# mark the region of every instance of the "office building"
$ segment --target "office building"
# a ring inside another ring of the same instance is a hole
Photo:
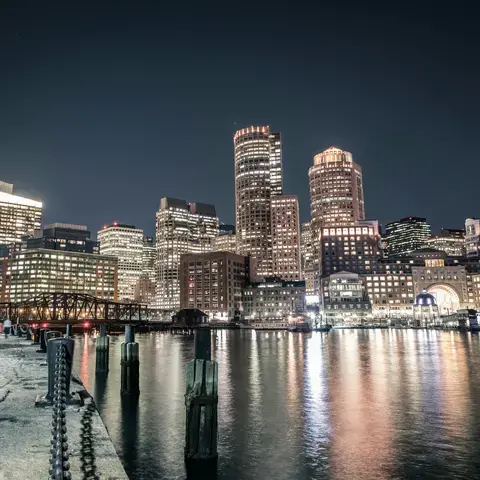
[[[305,286],[305,282],[301,281],[297,282],[287,281],[273,278],[269,278],[262,282],[255,282],[245,287],[243,294],[244,317],[246,321],[250,322],[257,321],[264,321],[283,320],[289,317],[298,317],[306,314]]]
[[[377,221],[364,221],[357,222],[352,226],[322,228],[320,242],[321,259],[320,268],[320,277],[326,277],[344,271],[361,274],[375,272],[381,255],[380,248],[380,237]]]
[[[32,234],[39,231],[41,227],[42,213],[42,202],[19,196],[13,194],[13,185],[4,182],[0,182],[0,245],[9,245],[21,242],[22,238],[28,234]]]
[[[405,256],[425,246],[426,242],[431,236],[431,228],[425,218],[417,217],[408,217],[386,224],[386,239],[387,253],[389,257]]]
[[[365,218],[365,213],[362,170],[360,166],[354,162],[351,153],[334,147],[332,147],[314,156],[314,164],[309,170],[310,206],[311,218],[310,223],[312,242],[312,264],[305,276],[313,279],[313,287],[315,295],[319,294],[320,285],[319,280],[322,253],[321,246],[323,228],[333,228],[350,226]]]
[[[413,313],[413,306],[415,298],[415,289],[413,283],[413,278],[411,273],[400,272],[394,268],[390,271],[386,270],[386,273],[375,273],[362,276],[365,279],[366,291],[372,306],[372,313],[375,319],[380,319],[391,323],[395,321],[412,317]]]
[[[480,257],[480,219],[472,218],[467,218],[465,222],[465,240],[466,256],[469,258],[476,258]]]
[[[210,253],[187,254],[181,256],[180,277],[180,308],[197,308],[209,315],[209,320],[231,321],[235,318],[239,319],[242,311],[242,291],[250,280],[252,272],[252,263],[250,258],[242,256],[229,252],[208,252]]]
[[[237,248],[239,254],[255,258],[257,265],[257,274],[263,276],[269,276],[273,273],[272,254],[271,211],[271,198],[282,193],[282,151],[280,134],[271,132],[268,126],[253,126],[237,131],[234,136],[234,159],[236,216]]]
[[[284,280],[293,281],[301,281],[300,237],[299,207],[297,197],[293,195],[278,195],[271,198],[271,220],[273,275]]]
[[[101,230],[97,234],[100,246],[100,252],[102,255],[115,256],[118,260],[118,297],[120,301],[134,301],[137,282],[143,270],[143,241],[144,237],[143,230],[135,228],[135,226],[122,224],[116,222],[111,225],[106,226]]]
[[[219,223],[214,206],[200,203],[188,203],[184,200],[169,198],[161,198],[160,207],[156,217],[157,277],[157,292],[156,306],[161,309],[171,311],[180,309],[180,281],[179,272],[181,261],[181,255],[191,253],[204,253],[212,250],[212,240],[218,235]]]
[[[309,170],[310,203],[312,226],[314,232],[323,227],[351,226],[354,222],[365,219],[362,171],[361,167],[354,162],[351,153],[334,147],[332,147],[314,156],[314,164]]]
[[[439,235],[435,235],[425,241],[425,247],[444,252],[451,257],[461,257],[465,256],[465,230],[459,229],[447,229],[443,228]]]
[[[55,223],[45,226],[41,236],[24,236],[22,242],[25,249],[46,249],[87,253],[99,253],[99,243],[91,239],[91,235],[86,226],[61,223]]]
[[[321,279],[322,290],[323,294],[322,299],[322,310],[324,323],[334,325],[362,324],[367,322],[371,315],[372,306],[366,291],[365,282],[364,278],[356,273],[346,272],[340,272]]]
[[[118,262],[115,257],[77,252],[46,249],[32,249],[14,253],[12,257],[3,262],[2,300],[16,302],[26,300],[39,294],[49,292],[89,294],[99,298],[117,300],[117,268]]]
[[[136,284],[134,298],[136,302],[152,306],[154,306],[156,291],[156,276],[157,272],[156,265],[156,254],[157,256],[156,248],[153,237],[146,236],[143,238],[142,259],[142,270]]]
[[[313,257],[312,234],[310,222],[306,222],[301,224],[300,233],[300,239],[301,261],[301,265],[302,273],[306,271],[304,270],[312,263]]]
[[[234,253],[237,251],[235,226],[231,225],[221,224],[219,227],[219,231],[217,236],[212,239],[212,251],[224,251]]]

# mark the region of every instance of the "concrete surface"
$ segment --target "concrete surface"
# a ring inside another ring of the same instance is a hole
[[[0,338],[0,480],[49,479],[49,469],[52,411],[52,407],[35,407],[36,394],[47,392],[47,377],[46,354],[36,352],[37,348],[31,345],[31,341],[14,337],[5,338],[3,334]],[[91,438],[93,442],[93,460],[98,478],[107,480],[128,479],[98,412],[95,407],[91,416]],[[66,412],[67,430],[72,480],[88,478],[82,470],[83,460],[88,444],[84,441],[84,449],[82,453],[82,418],[89,418],[88,405],[94,400],[87,398],[83,407],[68,406]],[[71,391],[79,391],[85,389],[75,374],[71,386]]]

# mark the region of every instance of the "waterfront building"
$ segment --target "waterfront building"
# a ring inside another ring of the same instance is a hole
[[[180,275],[181,255],[191,253],[205,253],[212,250],[212,241],[218,234],[219,222],[214,205],[195,203],[188,203],[184,200],[169,198],[161,198],[160,208],[156,216],[156,235],[157,257],[157,285],[156,306],[161,310],[174,311],[180,309]]]
[[[417,295],[414,303],[413,310],[413,321],[414,325],[419,326],[427,327],[435,324],[438,322],[440,314],[439,313],[439,309],[435,297],[431,294],[424,290]]]
[[[476,258],[480,257],[480,219],[472,218],[467,218],[465,222],[465,240],[466,254],[468,258]]]
[[[60,223],[54,223],[45,226],[41,235],[37,236],[33,235],[23,237],[22,242],[24,249],[46,249],[77,252],[94,254],[99,252],[99,242],[95,241],[91,239],[91,232],[83,225],[79,225]]]
[[[199,309],[206,313],[210,320],[230,321],[235,318],[239,318],[243,309],[242,304],[242,291],[251,279],[254,268],[250,258],[224,251],[181,255],[180,276],[180,309]]]
[[[465,256],[465,230],[461,229],[450,229],[442,228],[441,233],[426,240],[425,247],[445,252],[449,257],[461,257]]]
[[[13,192],[13,185],[4,182],[0,182],[0,245],[9,245],[21,242],[22,238],[26,235],[39,231],[41,227],[42,213],[42,203],[38,201],[16,195]]]
[[[431,236],[431,228],[424,217],[408,217],[386,224],[386,233],[385,237],[387,248],[387,253],[389,257],[405,256],[416,250],[423,248],[428,240]]]
[[[412,266],[412,273],[415,295],[421,294],[424,290],[435,298],[436,303],[440,315],[448,315],[454,313],[460,309],[469,308],[469,298],[473,298],[468,296],[467,273],[465,266],[461,265],[450,266],[445,264],[444,259],[425,259],[425,266]]]
[[[322,299],[323,323],[334,325],[353,325],[366,323],[372,316],[372,306],[366,291],[365,283],[365,279],[361,276],[355,273],[347,272],[340,272],[331,275],[321,280]]]
[[[116,222],[111,225],[106,226],[101,230],[97,234],[100,246],[100,252],[102,255],[115,256],[118,260],[118,297],[120,301],[135,301],[135,289],[143,269],[143,254],[144,246],[143,241],[144,237],[143,230],[135,228],[135,226],[123,224]]]
[[[250,322],[255,321],[284,320],[290,317],[296,317],[306,315],[305,286],[305,281],[292,282],[279,279],[270,278],[260,282],[255,282],[245,287],[243,294],[244,316],[245,320]]]
[[[338,272],[345,271],[353,273],[364,274],[376,271],[377,265],[381,256],[380,245],[380,237],[377,221],[358,221],[350,226],[322,228],[320,242],[321,261],[320,268],[320,273],[321,277],[326,277]]]
[[[219,231],[217,236],[212,239],[212,251],[224,251],[233,253],[237,253],[236,235],[235,226],[222,224],[219,227]]]
[[[53,292],[89,294],[104,299],[117,300],[117,270],[118,260],[114,257],[103,255],[47,249],[31,249],[14,253],[11,258],[4,260],[3,265],[2,297],[3,301],[19,302],[36,296],[41,293]]]
[[[269,126],[253,126],[236,131],[234,138],[234,159],[237,247],[239,254],[251,256],[256,259],[258,275],[269,276],[273,273],[272,252],[271,211],[271,197],[282,194],[282,150],[280,134],[271,132]]]
[[[400,320],[412,318],[413,310],[413,305],[415,298],[415,289],[413,283],[413,277],[411,273],[405,273],[404,268],[397,269],[393,268],[388,268],[382,273],[376,273],[364,275],[367,295],[372,306],[372,314],[375,319],[380,319],[395,323],[396,319]]]
[[[295,281],[301,281],[300,236],[299,208],[297,196],[292,195],[278,195],[271,198],[271,221],[272,243],[273,275],[284,280]]]

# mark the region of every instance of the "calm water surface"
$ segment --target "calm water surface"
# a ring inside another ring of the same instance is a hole
[[[300,334],[281,332],[221,331],[213,333],[212,351],[219,368],[219,461],[217,479],[246,480],[257,479],[405,479],[422,478],[469,479],[480,478],[480,345],[479,336],[446,332],[402,330],[347,330],[324,333]],[[86,337],[77,337],[75,359],[76,367],[89,391],[93,393],[102,417],[131,479],[184,479],[183,450],[185,414],[184,405],[184,366],[193,357],[193,337],[153,333],[136,336],[140,347],[140,396],[137,406],[122,400],[120,394],[120,337],[111,337],[110,370],[107,380],[95,378],[95,339]]]

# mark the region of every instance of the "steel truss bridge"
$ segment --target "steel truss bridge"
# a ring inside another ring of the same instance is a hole
[[[65,293],[57,293],[43,293],[25,301],[17,302],[0,302],[0,318],[10,317],[12,323],[31,324],[41,323],[60,324],[78,324],[88,322],[95,324],[137,324],[149,322],[149,314],[147,306],[136,303],[124,303],[101,299],[87,294]]]

